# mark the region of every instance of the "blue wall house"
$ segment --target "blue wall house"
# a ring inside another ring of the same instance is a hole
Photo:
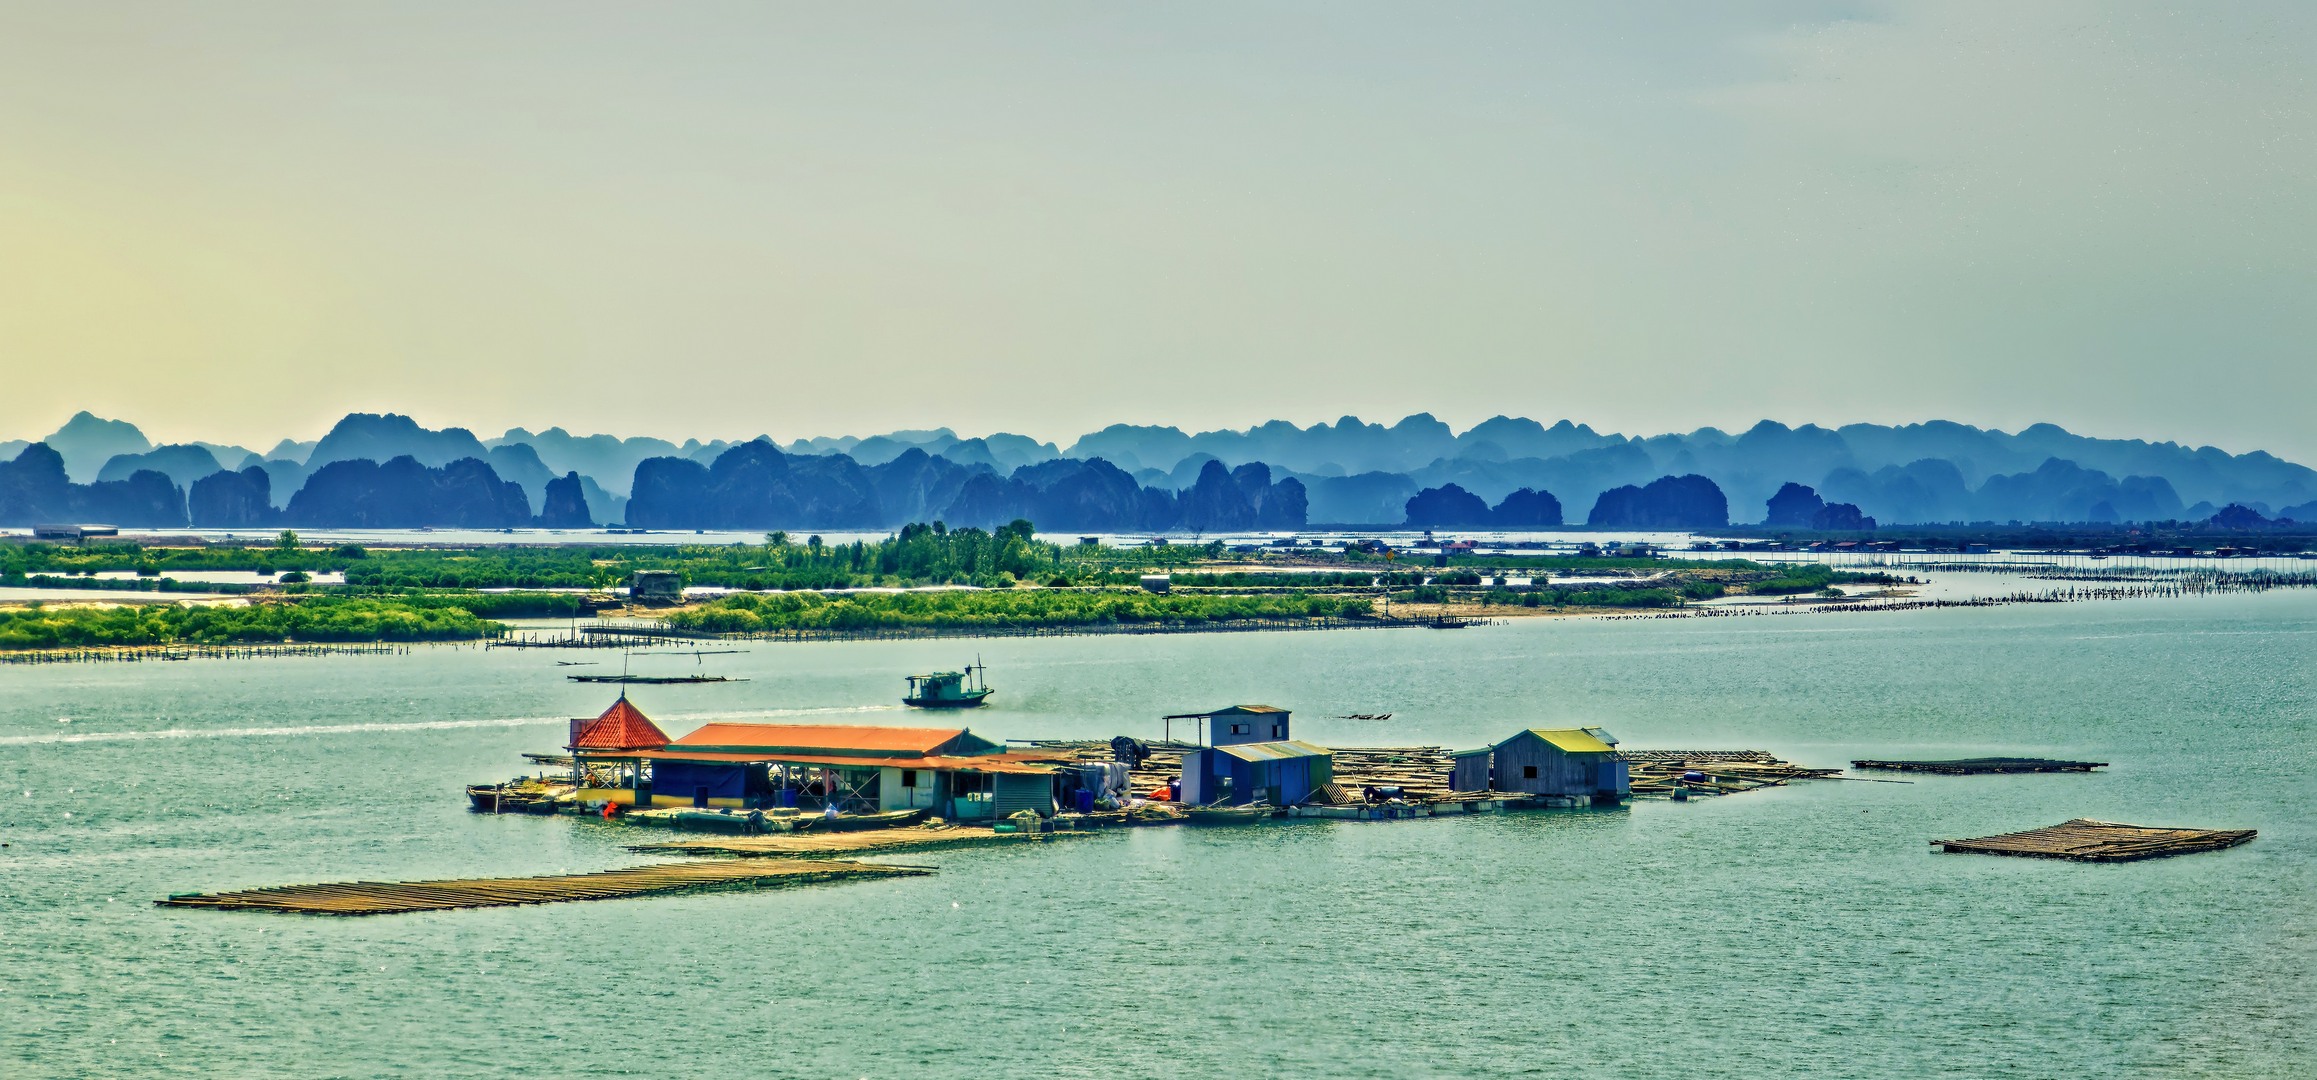
[[[1308,799],[1315,788],[1332,780],[1332,753],[1323,747],[1301,741],[1286,740],[1267,742],[1251,742],[1205,748],[1184,754],[1181,801],[1187,805],[1242,805],[1261,802],[1276,806],[1296,805]]]
[[[1291,714],[1289,710],[1267,705],[1250,705],[1242,704],[1201,713],[1171,715],[1162,718],[1169,721],[1185,719],[1203,721],[1207,729],[1206,743],[1212,746],[1223,746],[1243,743],[1284,741],[1292,738],[1290,727]]]

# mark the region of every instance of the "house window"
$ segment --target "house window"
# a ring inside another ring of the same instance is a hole
[[[1538,777],[1538,767],[1534,765],[1525,765],[1523,768],[1523,779],[1534,779]]]
[[[1285,733],[1283,724],[1274,724],[1273,729],[1271,734],[1273,739],[1279,739],[1284,738]]]
[[[1242,723],[1238,724],[1231,724],[1229,734],[1247,734],[1251,733],[1250,725]]]
[[[913,788],[917,786],[917,770],[901,770],[900,777],[901,786],[905,788]]]

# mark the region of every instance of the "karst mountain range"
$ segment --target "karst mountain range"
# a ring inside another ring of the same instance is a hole
[[[2083,436],[2043,423],[2013,433],[1945,421],[1903,425],[1790,426],[1765,420],[1735,435],[1715,428],[1643,437],[1598,432],[1586,425],[1497,416],[1462,431],[1421,412],[1388,425],[1349,418],[1304,427],[1284,421],[1195,433],[1165,426],[1112,425],[1063,445],[1007,432],[967,438],[945,428],[853,437],[697,441],[512,429],[488,440],[460,427],[429,429],[408,415],[352,413],[315,441],[284,440],[264,451],[212,443],[153,444],[136,425],[81,412],[46,437],[0,442],[0,525],[92,520],[136,528],[571,528],[880,530],[919,520],[985,527],[1025,517],[1045,530],[1099,532],[1261,531],[1336,526],[1532,529],[1553,527],[1706,528],[1748,523],[1831,531],[1929,523],[2057,523],[2317,519],[2317,471],[2266,453]]]

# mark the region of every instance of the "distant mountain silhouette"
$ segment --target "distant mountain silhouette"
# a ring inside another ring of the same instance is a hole
[[[186,495],[164,474],[149,469],[136,471],[124,478],[81,484],[71,483],[62,455],[44,442],[27,445],[14,459],[0,463],[0,525],[15,526],[74,522],[103,523],[142,528],[172,528],[186,525]]]
[[[1678,530],[1725,527],[1729,522],[1728,502],[1722,490],[1708,477],[1693,474],[1661,477],[1643,486],[1623,486],[1600,493],[1588,518],[1589,526]]]
[[[383,462],[408,456],[422,465],[437,468],[463,458],[487,460],[487,450],[473,434],[464,428],[426,429],[410,417],[397,414],[352,414],[341,419],[315,446],[303,462],[312,470],[334,462],[360,460]]]
[[[405,455],[432,469],[466,457],[481,461],[544,512],[549,483],[576,474],[591,519],[661,527],[735,527],[875,528],[942,517],[956,524],[1000,524],[1022,515],[1055,530],[1261,529],[1296,516],[1313,525],[1400,525],[1413,498],[1453,487],[1491,506],[1485,525],[1524,528],[1593,506],[1615,489],[1642,491],[1661,477],[1702,477],[1722,493],[1736,520],[1754,522],[1789,485],[1807,488],[1831,520],[1884,523],[2202,520],[2233,504],[2269,515],[2317,501],[2317,471],[2258,451],[2234,455],[2209,447],[2083,437],[2045,423],[2009,433],[1945,421],[1897,426],[1790,427],[1767,419],[1734,435],[1715,428],[1640,438],[1600,432],[1579,423],[1496,416],[1460,433],[1425,412],[1385,425],[1350,416],[1306,427],[1275,420],[1241,430],[1191,432],[1168,426],[1113,425],[1074,439],[1066,449],[1011,432],[965,437],[948,428],[775,441],[670,440],[513,429],[486,443],[460,427],[432,430],[398,414],[351,414],[310,445],[285,439],[262,458],[210,443],[154,448],[133,425],[81,413],[52,438],[71,479],[125,481],[139,469],[156,469],[184,489],[224,469],[263,468],[272,500],[283,508],[320,467],[339,460],[389,461]],[[639,509],[625,502],[646,478],[656,485]],[[753,448],[737,460],[723,481],[715,469],[734,449]],[[1262,483],[1240,482],[1239,470],[1262,464]],[[1626,493],[1609,508],[1655,505]],[[1474,518],[1471,505],[1460,500],[1452,517]],[[1780,527],[1806,528],[1790,515]]]
[[[170,444],[142,453],[116,455],[105,463],[97,475],[97,480],[124,480],[137,471],[148,469],[168,475],[174,484],[188,488],[194,481],[218,471],[223,467],[212,451],[200,445]]]
[[[291,499],[281,519],[288,525],[327,528],[389,528],[444,527],[486,529],[530,526],[533,516],[520,485],[500,479],[483,460],[469,456],[433,468],[406,454],[380,464],[366,459],[337,460],[321,465]]]
[[[73,482],[84,483],[97,479],[100,469],[114,457],[123,454],[142,454],[153,448],[146,436],[133,424],[124,421],[100,419],[86,410],[77,413],[55,432],[40,440],[63,457],[68,476]]]

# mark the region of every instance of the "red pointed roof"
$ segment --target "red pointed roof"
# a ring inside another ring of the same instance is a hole
[[[573,742],[572,749],[604,750],[659,749],[668,745],[669,737],[623,695],[599,717],[582,728]]]

